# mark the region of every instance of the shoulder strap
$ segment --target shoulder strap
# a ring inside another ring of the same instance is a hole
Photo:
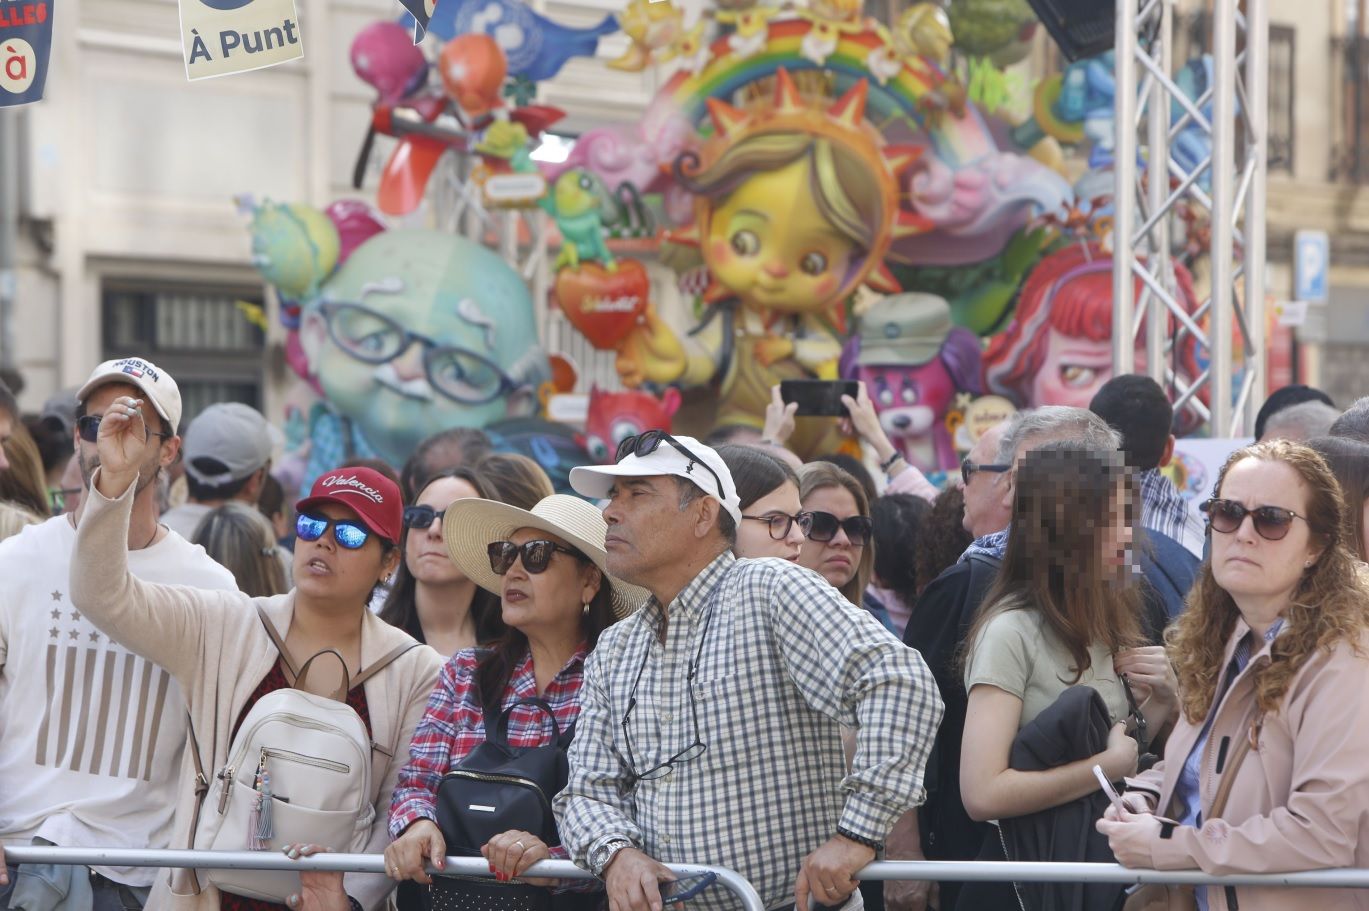
[[[507,745],[508,726],[511,714],[514,710],[522,706],[532,706],[542,710],[551,721],[553,733],[552,741],[559,744],[562,733],[559,723],[550,704],[540,698],[521,698],[503,710],[499,715],[495,723],[495,727],[492,732],[487,726],[485,739],[498,745]]]
[[[1204,815],[1204,820],[1221,817],[1234,784],[1236,773],[1250,751],[1252,745],[1251,741],[1258,735],[1256,724],[1252,722],[1246,736],[1240,738],[1225,768],[1210,811]]]
[[[259,603],[256,607],[260,619],[268,635],[294,678],[298,679],[300,669],[289,653],[283,640]]]
[[[377,674],[403,655],[412,649],[417,647],[421,644],[413,640],[399,645],[392,649],[367,668],[358,673],[351,681],[351,687],[354,688]]]

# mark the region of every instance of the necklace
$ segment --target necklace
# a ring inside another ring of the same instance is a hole
[[[136,549],[138,550],[146,549],[151,546],[154,542],[161,529],[161,524],[159,523],[154,526],[152,535],[142,547]],[[74,514],[68,514],[70,523],[74,530],[78,526]]]

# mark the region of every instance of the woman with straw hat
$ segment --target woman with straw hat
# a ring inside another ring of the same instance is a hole
[[[387,867],[394,878],[430,883],[423,864],[431,860],[440,870],[447,846],[436,822],[436,795],[443,776],[486,738],[484,718],[526,699],[542,699],[550,706],[562,732],[578,718],[584,661],[605,628],[635,610],[646,598],[645,591],[610,577],[604,569],[606,524],[598,508],[573,496],[551,495],[527,510],[484,499],[459,499],[448,508],[442,531],[452,560],[476,584],[499,595],[506,632],[486,649],[458,651],[444,668],[411,745],[409,762],[400,774],[390,814],[390,833],[395,840],[386,851]],[[527,831],[508,831],[492,839],[481,849],[500,881],[510,880],[539,860],[566,855]],[[520,704],[509,716],[508,742],[515,747],[534,747],[549,743],[554,734],[543,710]]]

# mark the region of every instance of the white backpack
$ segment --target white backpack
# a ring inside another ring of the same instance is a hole
[[[316,657],[331,654],[344,664],[343,686],[328,699],[294,688],[284,688],[262,696],[243,719],[232,742],[225,766],[216,771],[213,783],[205,777],[196,743],[191,744],[200,802],[191,845],[202,850],[238,851],[249,850],[276,851],[291,843],[327,845],[340,852],[360,853],[368,842],[375,813],[372,801],[372,743],[362,719],[344,700],[350,689],[372,677],[419,643],[411,641],[397,647],[350,681],[341,654],[331,649],[319,653],[296,668],[275,628],[262,612],[261,619],[299,687]],[[197,872],[220,890],[252,898],[281,903],[301,889],[298,873],[214,869]]]

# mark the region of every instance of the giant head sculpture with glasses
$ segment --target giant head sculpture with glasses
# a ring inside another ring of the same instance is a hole
[[[614,465],[577,467],[569,475],[574,490],[587,497],[609,500],[602,513],[609,526],[606,538],[607,568],[611,574],[647,589],[664,605],[669,604],[693,577],[735,543],[741,511],[731,471],[715,451],[690,437],[677,437],[659,430],[623,439]]]
[[[301,316],[300,339],[310,372],[332,408],[355,423],[368,444],[389,461],[399,465],[435,427],[480,427],[506,418],[532,415],[541,385],[550,378],[550,367],[540,346],[530,293],[519,275],[492,251],[464,238],[429,231],[397,230],[383,232],[360,245],[306,306]]]

